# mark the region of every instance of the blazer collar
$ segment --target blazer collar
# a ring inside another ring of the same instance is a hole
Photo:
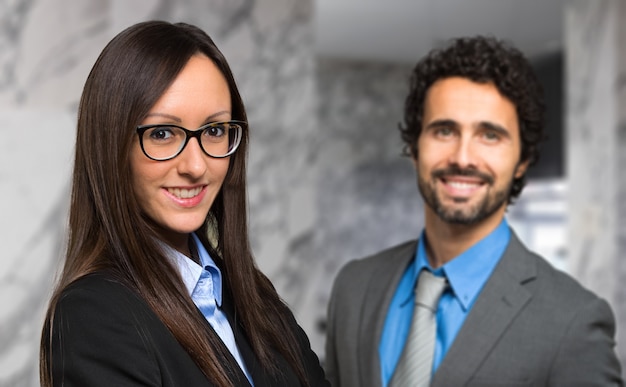
[[[412,241],[400,246],[382,259],[376,261],[379,266],[373,270],[378,274],[370,277],[363,303],[362,322],[360,326],[357,353],[359,360],[359,366],[362,371],[363,383],[374,386],[381,386],[382,382],[378,347],[380,342],[388,307],[394,294],[398,284],[407,266],[415,256],[417,241]]]
[[[471,378],[492,348],[496,344],[511,322],[531,299],[532,295],[523,285],[536,277],[537,270],[535,261],[528,258],[529,252],[521,243],[512,231],[510,243],[501,259],[472,308],[454,342],[448,351],[433,378],[432,386],[441,386],[458,385],[461,381],[464,383]]]

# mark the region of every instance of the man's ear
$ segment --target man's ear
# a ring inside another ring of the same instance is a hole
[[[529,166],[530,162],[530,160],[526,160],[522,162],[521,162],[517,165],[516,170],[514,176],[515,178],[519,178],[523,176],[526,172]]]
[[[410,151],[410,158],[416,171],[418,170],[418,159],[417,152],[412,149]]]

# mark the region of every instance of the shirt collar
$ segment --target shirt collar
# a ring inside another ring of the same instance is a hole
[[[503,254],[510,240],[510,230],[504,217],[500,225],[484,238],[465,251],[436,270],[432,269],[427,258],[425,244],[425,231],[420,237],[416,254],[416,263],[413,267],[413,283],[417,280],[418,273],[425,267],[437,275],[446,276],[448,280],[453,293],[465,311],[469,310]]]
[[[191,296],[204,270],[206,270],[210,273],[213,284],[213,290],[215,299],[218,306],[222,305],[222,295],[221,272],[195,233],[191,233],[192,237],[196,247],[201,265],[166,244],[162,243],[167,255],[178,269],[188,293]]]

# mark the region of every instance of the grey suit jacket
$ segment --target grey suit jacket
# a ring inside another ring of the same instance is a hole
[[[622,386],[620,366],[614,351],[615,321],[608,304],[581,286],[569,276],[553,268],[542,258],[528,251],[513,233],[509,246],[479,295],[456,338],[433,377],[432,386],[439,387],[474,386],[488,387],[503,386]],[[378,348],[388,307],[403,273],[416,251],[416,241],[410,241],[367,258],[350,262],[342,268],[335,281],[329,304],[326,351],[326,372],[332,385],[344,387],[382,386]]]

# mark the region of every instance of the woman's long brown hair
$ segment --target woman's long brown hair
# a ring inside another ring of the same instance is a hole
[[[43,331],[40,358],[40,375],[42,387],[52,386],[51,332],[56,305],[60,295],[67,286],[83,276],[101,270],[113,272],[125,284],[141,296],[186,350],[208,379],[220,386],[232,385],[220,361],[221,355],[213,337],[207,333],[206,325],[186,291],[176,270],[154,242],[158,236],[151,225],[142,215],[133,193],[129,162],[129,155],[137,126],[193,55],[200,53],[210,58],[222,72],[230,88],[233,119],[246,120],[246,113],[232,73],[224,57],[208,35],[196,27],[187,24],[152,21],[137,24],[121,32],[105,47],[88,76],[79,106],[66,257],[61,275],[50,302]],[[289,312],[270,282],[256,267],[249,244],[247,225],[246,162],[249,135],[246,129],[237,152],[231,156],[229,168],[223,185],[199,233],[207,244],[209,228],[216,232],[218,257],[223,268],[225,285],[230,289],[237,316],[255,353],[268,372],[280,373],[273,364],[271,352],[275,349],[290,363],[303,384],[307,385],[301,356],[294,333],[289,327]]]

